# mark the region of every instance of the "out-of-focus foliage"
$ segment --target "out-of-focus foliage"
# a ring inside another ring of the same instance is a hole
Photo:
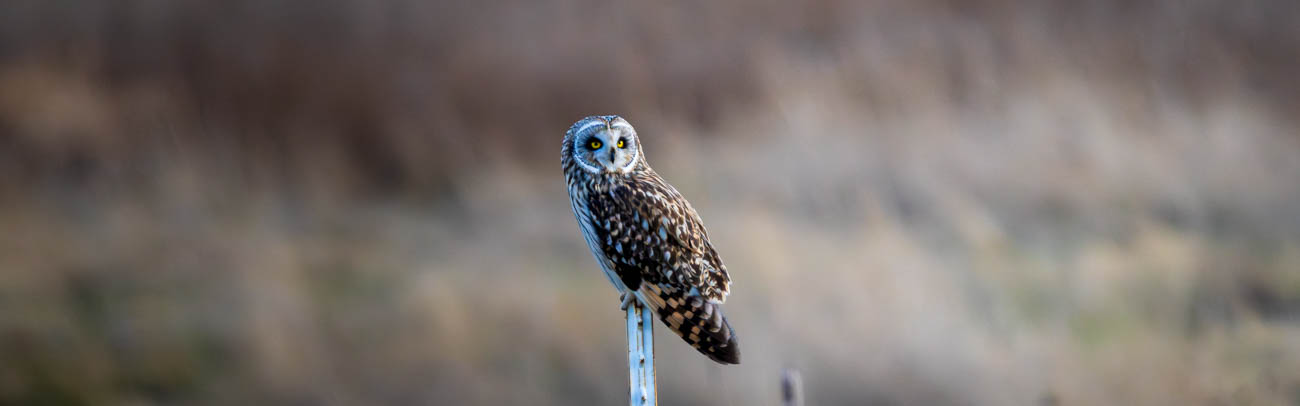
[[[1300,402],[1300,64],[1300,8],[1291,1],[935,1],[689,2],[507,1],[452,4],[422,1],[17,1],[0,3],[0,403],[37,404],[609,404],[626,396],[621,317],[615,292],[595,267],[571,217],[558,163],[559,143],[566,125],[588,114],[623,114],[639,129],[650,163],[697,206],[737,285],[725,308],[741,339],[744,365],[717,367],[668,335],[659,340],[660,397],[665,404],[774,404],[782,367],[799,368],[810,404],[1292,404]]]

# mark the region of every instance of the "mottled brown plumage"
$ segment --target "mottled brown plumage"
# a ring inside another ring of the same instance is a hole
[[[691,205],[646,164],[637,135],[630,125],[618,116],[593,116],[576,122],[566,135],[562,153],[562,161],[573,210],[589,247],[606,274],[620,291],[634,294],[640,302],[650,307],[668,327],[698,350],[718,362],[739,363],[739,353],[734,332],[719,308],[729,292],[731,282],[724,265],[712,246],[702,222]]]

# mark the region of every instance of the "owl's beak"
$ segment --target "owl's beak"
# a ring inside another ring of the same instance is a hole
[[[611,150],[607,153],[601,154],[596,157],[601,167],[602,171],[608,173],[616,171],[615,164],[615,153],[612,147],[607,149]]]

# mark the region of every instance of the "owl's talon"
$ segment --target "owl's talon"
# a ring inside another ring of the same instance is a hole
[[[621,300],[620,309],[626,311],[630,305],[632,305],[637,299],[634,293],[630,292],[622,292],[620,299]]]

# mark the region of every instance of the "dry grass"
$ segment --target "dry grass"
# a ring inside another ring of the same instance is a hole
[[[415,2],[234,2],[217,7],[196,2],[94,4],[14,3],[0,6],[0,322],[0,403],[45,404],[435,403],[440,404],[609,404],[624,398],[621,312],[577,234],[560,181],[557,144],[565,125],[585,114],[621,112],[641,131],[651,163],[696,204],[737,283],[726,310],[741,335],[745,365],[716,367],[670,336],[659,340],[660,396],[665,404],[774,404],[782,366],[801,369],[810,404],[1296,404],[1300,398],[1300,134],[1296,7],[1287,2],[923,2],[618,5],[506,2],[476,8]]]

